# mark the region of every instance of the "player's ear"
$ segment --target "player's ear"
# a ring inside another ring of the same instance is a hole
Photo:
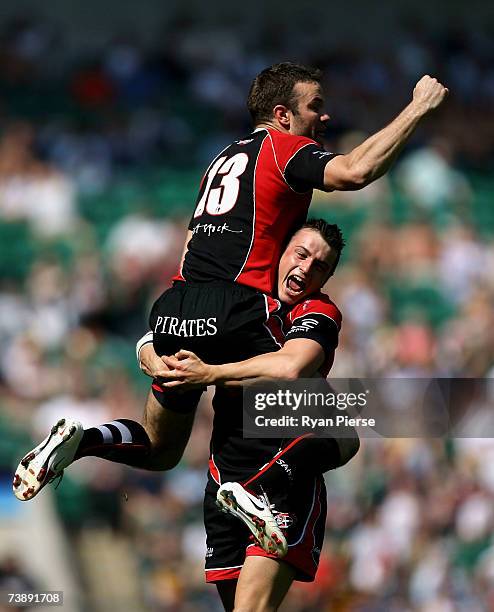
[[[274,117],[277,122],[283,127],[288,130],[290,127],[291,116],[291,112],[286,106],[279,104],[274,107],[273,112]]]

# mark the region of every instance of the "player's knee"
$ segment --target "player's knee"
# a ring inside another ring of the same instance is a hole
[[[149,459],[149,469],[155,471],[167,471],[176,467],[182,458],[183,452],[171,449],[166,449],[154,448],[151,453]]]

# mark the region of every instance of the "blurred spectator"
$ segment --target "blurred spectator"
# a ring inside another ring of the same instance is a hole
[[[34,133],[32,126],[23,121],[10,126],[0,142],[0,216],[7,220],[26,219],[30,224],[34,233],[43,239],[66,233],[74,229],[77,217],[75,205],[75,192],[70,179],[56,169],[36,158],[32,152]]]
[[[154,280],[158,275],[157,270],[166,266],[179,267],[176,255],[182,250],[185,236],[173,223],[166,221],[159,221],[140,214],[126,216],[114,225],[109,235],[105,246],[110,259],[109,263],[116,277],[126,284],[142,283],[148,280]]]
[[[398,183],[403,191],[415,204],[429,211],[440,209],[454,211],[458,209],[461,204],[465,210],[472,197],[471,190],[466,176],[452,166],[452,144],[446,139],[435,138],[429,142],[428,146],[417,150],[408,156],[398,165],[397,174]]]

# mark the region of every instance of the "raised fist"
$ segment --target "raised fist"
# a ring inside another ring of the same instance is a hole
[[[424,114],[440,106],[450,91],[445,87],[436,79],[428,75],[425,75],[419,80],[414,89],[413,94],[413,102],[420,106],[423,110]]]

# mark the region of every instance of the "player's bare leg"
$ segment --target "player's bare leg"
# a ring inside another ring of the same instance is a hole
[[[280,560],[257,556],[248,556],[241,570],[237,584],[234,603],[234,612],[274,612],[278,609],[286,595],[294,579],[296,570],[288,564]]]
[[[145,405],[142,424],[148,435],[151,443],[151,450],[146,469],[153,470],[170,470],[179,463],[189,439],[194,420],[196,406],[183,406],[191,409],[185,413],[180,413],[170,410],[163,406],[157,401],[152,392],[150,392]],[[190,401],[185,394],[183,402]]]

